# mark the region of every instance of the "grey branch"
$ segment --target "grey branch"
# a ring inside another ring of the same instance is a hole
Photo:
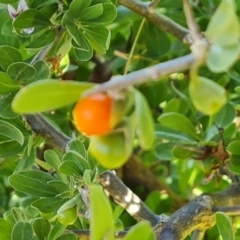
[[[123,183],[116,175],[109,171],[108,171],[98,176],[99,182],[110,195],[114,198],[115,202],[122,206],[126,211],[138,221],[148,220],[146,221],[148,221],[154,226],[161,221],[166,219],[161,219],[161,217],[155,214],[142,202],[138,196],[133,193],[130,189],[126,187]]]
[[[161,225],[158,230],[158,224],[155,228],[155,232],[157,233],[158,240],[181,240],[185,239],[187,235],[194,231],[205,232],[206,229],[211,228],[215,224],[215,220],[214,216],[215,212],[220,211],[224,212],[230,215],[240,215],[240,205],[239,207],[240,199],[240,187],[238,183],[235,183],[227,189],[223,191],[210,194],[206,194],[198,197],[194,199],[186,205],[181,208],[174,213],[169,219],[163,228]]]
[[[153,66],[142,69],[128,74],[123,76],[115,76],[110,79],[110,81],[101,84],[85,92],[83,95],[84,96],[90,95],[99,92],[109,91],[113,90],[118,91],[133,85],[140,84],[146,82],[150,80],[158,80],[162,77],[173,73],[186,70],[190,68],[191,66],[195,61],[196,60],[193,54],[188,54],[188,55],[171,60],[161,63],[157,64]]]
[[[28,123],[31,127],[31,128],[37,135],[41,136],[46,140],[52,145],[58,148],[62,151],[65,151],[69,142],[71,141],[71,138],[70,138],[56,128],[45,119],[42,115],[38,114],[34,115],[25,115],[25,118]]]
[[[158,27],[164,31],[165,31],[173,35],[179,39],[179,40],[187,43],[189,44],[192,43],[188,41],[189,30],[175,22],[161,13],[155,9],[151,7],[151,3],[142,2],[137,0],[118,0],[118,3],[126,7],[144,17]]]

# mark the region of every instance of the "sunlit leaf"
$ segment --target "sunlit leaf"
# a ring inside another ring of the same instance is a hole
[[[215,215],[216,223],[218,227],[219,232],[223,240],[235,240],[235,236],[233,226],[228,216],[225,214],[221,212],[216,212]]]
[[[113,240],[114,238],[114,228],[113,215],[110,203],[104,192],[102,188],[102,186],[96,185],[92,185],[90,190],[90,194],[89,199],[90,197],[91,211],[91,219],[90,232],[91,230],[90,240],[103,239],[105,238],[109,240]],[[104,216],[104,221],[102,220],[102,216]]]
[[[236,5],[234,0],[222,0],[220,4],[215,12],[211,18],[210,22],[205,33],[209,40],[213,43],[221,46],[225,45],[229,45],[238,43],[238,39],[240,35],[240,30],[239,19],[236,13]]]
[[[20,90],[16,95],[12,103],[12,107],[15,112],[22,113],[34,113],[52,110],[58,108],[63,107],[74,102],[78,100],[83,92],[93,86],[93,84],[85,82],[68,81],[46,80],[41,80],[28,85]]]
[[[216,113],[223,107],[227,100],[226,97],[225,89],[213,81],[204,77],[197,77],[199,78],[195,80],[191,79],[189,86],[189,93],[194,106],[198,110],[208,115],[212,115]]]
[[[240,47],[238,43],[235,43],[237,44],[223,46],[213,45],[211,46],[209,51],[207,55],[207,65],[211,71],[216,72],[220,72],[227,71],[234,63],[238,58],[240,50]]]
[[[124,240],[134,240],[138,239],[151,240],[156,240],[155,235],[151,226],[149,222],[141,222],[139,223],[130,229],[130,230],[124,238]]]
[[[139,91],[134,91],[135,105],[135,109],[136,127],[136,131],[138,138],[140,146],[144,149],[150,149],[152,146],[154,139],[154,128],[152,116],[148,105],[146,100],[143,96]]]

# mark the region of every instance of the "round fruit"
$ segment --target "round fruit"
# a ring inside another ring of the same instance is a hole
[[[113,101],[113,99],[109,96],[105,94],[101,93],[97,93],[82,99],[77,103],[73,111],[73,117],[77,128],[80,132],[84,132],[87,135],[101,135],[105,134],[111,130],[112,129],[111,120],[111,112]]]
[[[130,144],[126,144],[125,138],[123,133],[121,132],[114,132],[116,133],[111,133],[107,135],[95,137],[92,137],[92,141],[90,145],[89,150],[91,154],[103,167],[111,169],[121,167],[128,159],[131,153],[132,146],[130,142]]]
[[[62,224],[66,226],[69,225],[71,225],[76,221],[77,215],[76,207],[72,207],[72,208],[67,209],[63,211],[58,214],[58,221]]]

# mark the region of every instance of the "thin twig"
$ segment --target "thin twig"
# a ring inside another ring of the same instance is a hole
[[[201,37],[201,35],[199,31],[199,27],[196,23],[194,18],[193,13],[188,0],[183,0],[183,4],[185,15],[187,20],[187,24],[190,31],[190,34],[194,42],[198,41]]]
[[[133,54],[138,40],[143,27],[145,22],[145,18],[144,18],[141,23],[139,27],[138,31],[133,43],[130,53],[128,57],[128,59],[126,63],[124,71],[124,75],[126,75],[129,69]]]

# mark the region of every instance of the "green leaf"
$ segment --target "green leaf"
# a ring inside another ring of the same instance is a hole
[[[34,75],[33,79],[29,79],[32,81],[34,80],[35,82],[36,80],[49,79],[50,77],[50,68],[46,61],[42,60],[35,62],[33,66],[37,71],[38,72]]]
[[[61,198],[51,197],[46,197],[34,201],[33,203],[32,201],[32,206],[36,207],[40,212],[46,213],[57,212],[57,210],[66,200]]]
[[[36,69],[32,66],[29,64],[22,62],[16,62],[9,65],[9,67],[7,69],[7,73],[14,79],[22,83],[25,83],[36,74]]]
[[[36,9],[29,9],[25,11],[24,11],[14,20],[13,24],[14,28],[22,29],[34,27],[44,27],[51,26],[51,23],[47,17],[38,10]]]
[[[11,107],[12,101],[15,95],[15,93],[10,93],[10,94],[0,97],[0,110],[1,108],[0,115],[3,119],[4,118],[8,119],[15,118],[19,115],[13,112]]]
[[[85,38],[81,30],[79,30],[77,26],[72,24],[67,24],[66,27],[69,33],[72,37],[74,40],[72,43],[73,47],[86,52],[91,52],[92,47],[90,46],[88,42]]]
[[[52,197],[56,196],[59,192],[58,192],[52,187],[47,184],[48,181],[55,180],[52,176],[47,173],[39,171],[34,170],[30,171],[24,172],[19,172],[14,174],[9,177],[9,184],[17,190],[34,196],[41,197]]]
[[[4,72],[0,72],[0,94],[5,94],[10,93],[14,91],[15,91],[20,88],[20,86],[18,82],[12,79],[9,75]]]
[[[174,144],[169,142],[165,143],[157,143],[155,147],[155,152],[158,159],[165,160],[171,160],[173,157],[172,151],[174,146]]]
[[[18,158],[15,154],[14,156],[6,158],[1,159],[0,162],[0,170],[7,168],[19,159]]]
[[[178,159],[187,159],[189,158],[195,153],[194,150],[191,150],[184,146],[174,146],[173,150],[172,151],[173,156]]]
[[[56,221],[55,225],[53,226],[49,235],[49,239],[54,240],[62,234],[66,227],[67,226],[62,225],[59,221]]]
[[[240,140],[237,140],[230,142],[228,145],[226,150],[230,152],[232,154],[240,156]]]
[[[49,29],[43,31],[38,34],[34,34],[36,35],[32,36],[32,41],[26,47],[26,49],[32,50],[33,49],[39,49],[49,45],[50,44],[55,40],[56,34],[56,30],[53,28]]]
[[[91,1],[92,0],[73,0],[70,5],[69,8],[69,12],[75,17],[79,17],[83,9],[84,9],[90,5]]]
[[[74,46],[74,51],[76,58],[80,61],[87,61],[92,58],[93,54],[93,49],[88,43],[89,47],[89,51],[83,50],[77,47],[77,49],[74,45],[73,48]],[[87,41],[86,42],[87,44]]]
[[[50,186],[56,189],[57,192],[64,192],[69,190],[69,188],[63,181],[59,180],[51,180],[53,181],[49,181],[48,184]]]
[[[240,35],[240,29],[238,15],[237,17],[236,10],[235,1],[233,0],[222,0],[220,4],[215,12],[211,18],[210,22],[205,33],[210,42],[221,46],[225,45],[229,45],[238,43],[238,39]]]
[[[102,13],[99,17],[92,19],[88,19],[83,22],[92,23],[94,23],[99,24],[99,23],[103,24],[104,23],[108,23],[112,21],[116,18],[117,14],[117,10],[116,8],[113,4],[105,3],[100,4],[102,5],[103,9],[103,15]]]
[[[75,151],[79,154],[81,154],[85,159],[87,156],[87,154],[86,149],[83,143],[79,140],[73,140],[70,142],[69,149]]]
[[[144,149],[150,149],[152,146],[154,139],[154,128],[153,121],[149,107],[146,100],[140,91],[134,90],[135,106],[135,111],[136,131],[138,138],[140,146]]]
[[[78,166],[81,170],[83,172],[85,168],[88,168],[89,167],[88,162],[81,154],[76,151],[72,150],[71,150],[67,152],[66,152],[63,157],[62,160],[64,161],[71,160],[69,161],[74,161]]]
[[[227,103],[217,114],[214,119],[214,123],[219,127],[221,128],[225,128],[230,125],[233,121],[236,115],[235,109],[233,105],[229,103]]]
[[[110,42],[110,31],[106,28],[102,26],[97,26],[99,27],[88,25],[90,26],[84,27],[86,26],[82,27],[84,31],[83,33],[84,35],[95,50],[102,54],[105,54],[107,49],[108,49]]]
[[[66,233],[62,235],[55,240],[77,240],[78,239],[76,235],[72,233]]]
[[[186,143],[193,142],[194,138],[193,138],[188,135],[182,133],[176,130],[174,130],[168,127],[158,124],[156,124],[155,127],[155,134],[156,138],[165,139],[176,141],[183,143]]]
[[[57,170],[59,165],[62,163],[62,162],[57,154],[54,150],[49,149],[45,151],[44,154],[44,158],[46,162],[54,168],[54,170]]]
[[[88,20],[94,19],[100,16],[103,12],[103,8],[102,4],[95,4],[97,5],[90,6],[82,10],[81,15],[77,18],[82,22],[86,22]]]
[[[240,49],[239,43],[236,43],[236,44],[220,46],[216,45],[212,45],[207,55],[207,61],[206,61],[208,68],[213,72],[217,72],[215,73],[226,71],[237,61],[239,55]]]
[[[22,57],[20,52],[15,48],[8,46],[0,46],[0,66],[5,70],[7,70],[8,66],[13,63],[22,61]]]
[[[91,207],[91,219],[90,230],[91,234],[90,236],[90,240],[103,239],[113,240],[114,238],[114,228],[113,215],[110,203],[104,192],[102,188],[102,186],[96,185],[92,185],[90,191],[90,195],[89,195]],[[104,216],[104,221],[102,220],[102,216]]]
[[[32,240],[33,236],[33,231],[31,226],[30,223],[26,222],[17,222],[14,227],[12,233],[11,240]]]
[[[85,91],[93,86],[93,84],[85,82],[68,81],[46,80],[40,80],[42,81],[37,81],[28,85],[20,90],[16,95],[12,103],[12,107],[15,112],[22,113],[36,113],[46,111],[50,111],[50,110],[66,106],[80,99],[80,95]]]
[[[35,161],[35,149],[33,148],[32,147],[29,154],[25,149],[25,151],[23,155],[19,161],[18,163],[15,171],[22,171],[30,168],[34,165]]]
[[[0,135],[3,135],[9,138],[10,139],[17,141],[20,145],[22,145],[24,141],[24,137],[21,131],[13,125],[5,121],[0,120]]]
[[[158,119],[158,120],[162,125],[181,132],[186,134],[194,138],[195,139],[200,140],[200,137],[196,134],[196,130],[189,119],[185,116],[179,113],[173,112],[171,113],[165,113],[161,115]]]
[[[13,228],[12,224],[11,224],[4,219],[2,218],[0,218],[0,240],[11,240],[11,233]]]
[[[189,86],[189,91],[190,97],[196,109],[202,112],[207,115],[212,115],[216,113],[223,107],[227,100],[225,90],[224,88],[213,81],[204,77],[199,77],[196,79],[191,79]]]
[[[67,160],[62,163],[61,164],[58,169],[61,173],[72,176],[81,177],[83,176],[83,172],[78,163],[74,161],[70,160]]]
[[[39,240],[43,240],[46,239],[50,231],[51,227],[51,226],[47,219],[41,218],[38,218],[34,219],[34,220],[32,225],[34,230],[34,231],[37,236]]]
[[[156,240],[155,235],[151,226],[149,222],[144,221],[139,223],[130,229],[127,234],[124,238],[124,240],[134,240],[138,239],[151,240]]]
[[[235,236],[233,226],[228,216],[225,214],[221,212],[216,212],[215,215],[216,223],[220,234],[223,240],[235,240]]]
[[[15,0],[1,0],[0,2],[3,3],[7,4],[8,3],[13,3],[17,1]]]
[[[15,207],[11,209],[12,214],[15,221],[16,222],[27,222],[28,220],[28,219],[26,215],[23,211],[16,207]]]
[[[0,158],[4,158],[12,156],[14,156],[14,155],[19,153],[25,148],[26,144],[20,145],[18,142],[14,141],[8,141],[10,142],[6,142],[0,143]]]
[[[70,208],[72,208],[76,206],[77,205],[81,205],[82,201],[83,202],[80,196],[80,194],[78,194],[76,195],[69,200],[67,201],[65,201],[65,203],[61,205],[61,206],[57,211],[57,213],[60,213]]]

